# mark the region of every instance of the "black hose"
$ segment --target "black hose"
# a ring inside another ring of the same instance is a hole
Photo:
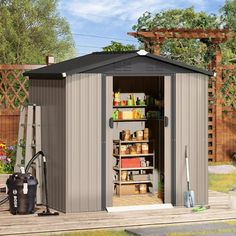
[[[8,201],[9,200],[8,196],[4,198],[0,201],[0,205],[2,205]]]
[[[41,151],[40,151],[36,153],[31,159],[28,163],[25,169],[25,173],[27,173],[29,169],[32,164],[38,157],[40,155],[44,156],[44,153]],[[7,202],[9,199],[8,195],[7,197],[3,198],[0,202],[0,206]]]
[[[41,151],[40,151],[36,153],[31,159],[28,163],[25,169],[25,173],[27,173],[28,172],[30,167],[32,164],[38,157],[40,155],[44,156],[44,153]]]

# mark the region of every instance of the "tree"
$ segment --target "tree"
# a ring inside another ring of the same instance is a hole
[[[228,0],[224,3],[226,4],[220,9],[221,15],[221,23],[225,28],[229,28],[235,32],[236,32],[236,0]],[[236,57],[236,37],[235,37],[231,40],[225,43],[220,47],[222,47],[223,57],[223,63],[227,64],[232,58]]]
[[[197,28],[204,29],[219,28],[220,24],[217,20],[217,16],[214,14],[207,14],[204,12],[196,12],[192,6],[191,8],[181,9],[175,9],[164,11],[154,14],[147,12],[142,15],[138,20],[137,24],[133,26],[133,30],[139,31],[140,30],[144,30],[148,31],[157,28],[167,28],[165,29],[180,28],[192,29]],[[178,60],[186,63],[200,67],[206,68],[209,62],[209,58],[207,45],[198,40],[192,39],[169,39],[164,41],[161,48],[161,54],[172,59]],[[142,38],[139,39],[142,41]]]
[[[5,64],[17,63],[22,64],[32,64],[45,63],[45,56],[49,55],[53,55],[56,59],[58,61],[74,56],[75,50],[71,32],[69,25],[65,19],[60,16],[57,10],[57,0],[0,0],[0,7],[0,63]]]
[[[224,107],[228,107],[232,109],[232,110],[236,110],[236,95],[235,97],[236,89],[236,69],[229,72],[227,72],[223,73],[223,80],[224,82],[221,89],[222,97],[222,102]],[[236,0],[227,0],[224,5],[220,10],[221,14],[222,13],[221,17],[221,21],[224,26],[224,27],[229,28],[236,32]],[[234,37],[233,39],[229,41],[222,45],[223,57],[223,63],[228,64],[229,60],[236,57],[236,38]]]
[[[131,51],[135,50],[135,46],[131,44],[128,44],[124,45],[121,43],[115,41],[111,41],[111,44],[105,47],[103,47],[103,51],[111,52],[114,51]]]
[[[207,14],[204,12],[195,12],[193,7],[185,9],[176,9],[164,11],[154,14],[147,12],[142,15],[138,20],[137,24],[133,25],[133,30],[140,31],[147,30],[145,31],[150,31],[156,28],[164,28],[168,29],[175,28],[183,28],[192,29],[196,28],[205,29],[211,29],[228,28],[236,32],[236,0],[226,0],[225,5],[220,10],[221,15],[219,16],[212,14]],[[212,51],[205,43],[210,43],[208,42],[203,43],[198,40],[180,39],[182,40],[169,39],[164,41],[161,48],[161,54],[170,58],[178,60],[199,67],[206,68],[213,56]],[[229,73],[231,74],[223,73],[223,78],[224,83],[221,90],[222,100],[223,106],[236,110],[236,101],[235,97],[236,87],[236,79],[235,70]],[[231,59],[236,57],[236,37],[231,40],[220,45],[222,53],[222,64],[228,64]],[[142,43],[143,39],[139,38]]]

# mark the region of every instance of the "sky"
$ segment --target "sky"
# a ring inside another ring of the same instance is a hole
[[[225,0],[167,0],[163,1],[159,0],[68,0],[59,0],[58,10],[59,10],[61,16],[65,17],[70,24],[77,51],[77,56],[81,56],[96,51],[101,51],[103,47],[109,45],[113,41],[117,41],[126,44],[130,44],[139,45],[136,39],[126,34],[132,30],[132,26],[136,24],[137,20],[144,12],[148,11],[154,13],[164,10],[177,8],[181,9],[193,6],[196,11],[204,11],[208,13],[218,13],[218,11],[224,4]]]

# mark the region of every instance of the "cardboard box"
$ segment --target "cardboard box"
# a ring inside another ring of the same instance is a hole
[[[133,158],[122,158],[121,161],[121,168],[136,168],[140,167],[140,159],[135,157]]]
[[[116,187],[116,194],[119,195],[120,195],[120,186],[121,188],[121,195],[130,195],[139,194],[139,185],[135,184],[128,184],[126,185],[120,185],[122,186],[118,185]]]
[[[140,174],[136,175],[133,175],[133,180],[136,181],[145,181],[150,180],[150,175],[148,174]]]
[[[122,111],[122,118],[125,119],[133,119],[133,112],[131,111]]]

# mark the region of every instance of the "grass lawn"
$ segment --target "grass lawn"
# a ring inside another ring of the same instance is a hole
[[[209,174],[209,189],[212,190],[226,193],[233,188],[236,188],[236,173],[232,173],[228,174]]]

